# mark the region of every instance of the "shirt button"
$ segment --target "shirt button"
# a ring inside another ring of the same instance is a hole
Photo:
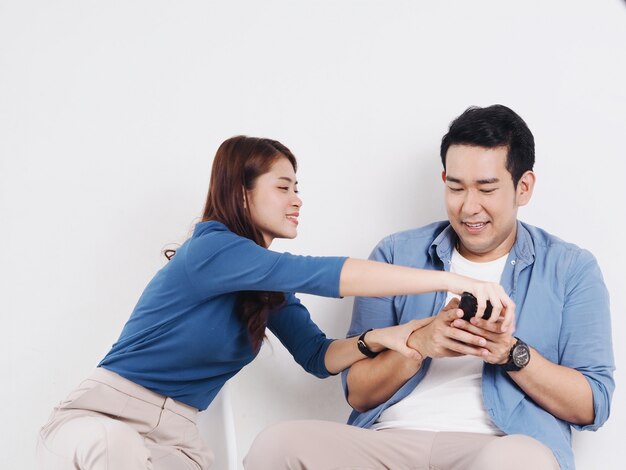
[[[515,265],[516,261],[517,260],[512,260],[511,263],[513,265]]]

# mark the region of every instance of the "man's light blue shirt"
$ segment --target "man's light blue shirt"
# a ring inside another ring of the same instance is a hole
[[[591,253],[535,227],[518,222],[516,240],[507,259],[501,279],[502,286],[516,304],[516,335],[550,361],[580,371],[590,384],[593,394],[595,418],[593,423],[585,426],[574,425],[557,418],[539,406],[519,388],[501,367],[485,363],[482,378],[483,404],[493,423],[505,433],[529,435],[551,448],[563,469],[575,469],[571,444],[571,427],[580,430],[596,430],[608,419],[614,385],[613,375],[614,363],[612,348],[609,297],[598,264]],[[381,241],[371,254],[370,259],[399,265],[425,269],[448,270],[457,237],[447,221],[391,235]],[[444,307],[446,292],[437,292],[418,295],[356,299],[348,336],[355,336],[370,328],[385,327],[435,315]],[[418,385],[428,370],[430,359],[426,359],[421,369],[386,402],[363,413],[353,411],[349,419],[349,424],[367,428],[375,422],[383,410],[403,399]],[[346,378],[347,371],[343,371],[343,384],[347,394]]]

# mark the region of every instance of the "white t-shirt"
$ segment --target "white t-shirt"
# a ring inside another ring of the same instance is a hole
[[[425,376],[416,388],[404,399],[386,409],[371,428],[378,429],[400,428],[430,431],[467,432],[501,435],[503,434],[491,421],[483,406],[482,395],[482,378],[483,360],[474,356],[454,357],[433,359]],[[451,261],[451,272],[486,281],[499,282],[508,254],[494,261],[482,263],[465,260],[455,248]],[[446,303],[456,295],[448,292]]]

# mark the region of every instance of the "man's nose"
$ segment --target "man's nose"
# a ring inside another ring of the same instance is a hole
[[[474,191],[467,191],[463,202],[462,212],[467,215],[472,215],[476,214],[480,212],[482,208],[479,195]]]

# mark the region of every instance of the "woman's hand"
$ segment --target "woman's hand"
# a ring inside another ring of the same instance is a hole
[[[404,356],[410,359],[418,360],[422,359],[420,353],[407,345],[408,338],[414,331],[423,327],[433,322],[434,316],[420,320],[412,320],[404,324],[395,326],[377,329],[367,332],[364,340],[370,350],[377,352],[387,349],[395,350]]]
[[[492,306],[492,313],[488,321],[491,323],[502,322],[499,328],[501,332],[513,332],[515,315],[515,304],[506,293],[501,285],[496,283],[481,281],[451,273],[447,273],[450,275],[450,284],[448,290],[460,295],[464,292],[469,292],[476,297],[478,306],[476,317],[481,320],[488,300]]]

